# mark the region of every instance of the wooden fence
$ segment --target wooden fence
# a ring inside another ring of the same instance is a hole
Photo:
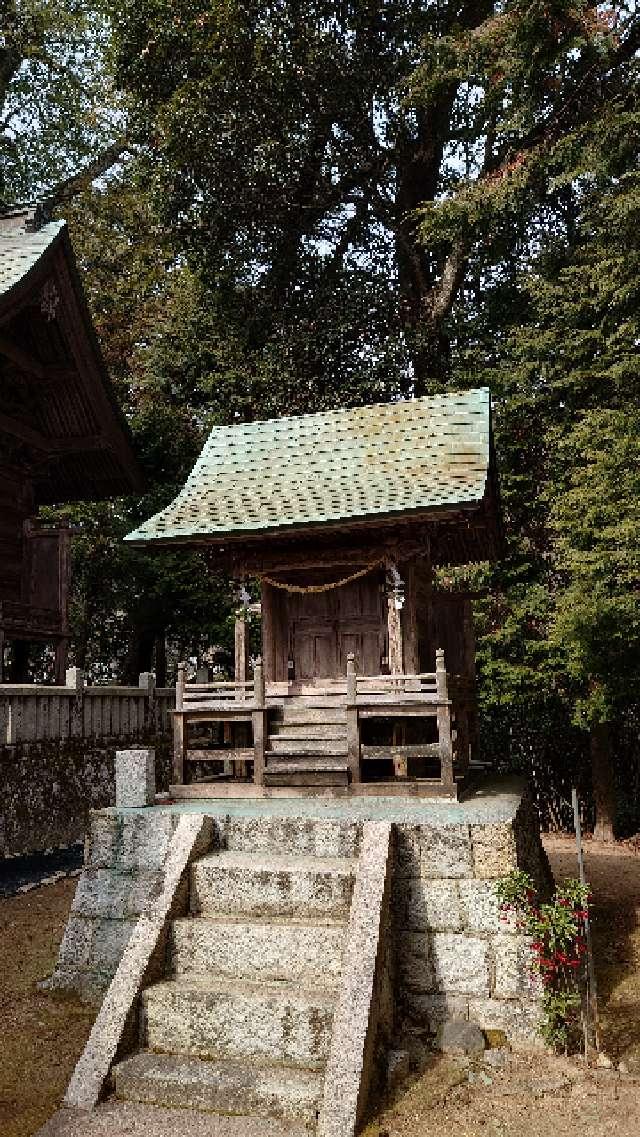
[[[175,705],[175,688],[156,688],[153,674],[141,673],[138,687],[102,685],[87,686],[82,672],[75,667],[66,671],[66,686],[30,684],[0,684],[0,745],[12,745],[49,739],[64,740],[72,738],[105,738],[130,740],[171,732],[171,713]]]

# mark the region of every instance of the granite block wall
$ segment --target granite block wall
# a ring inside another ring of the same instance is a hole
[[[155,809],[141,814],[111,810],[92,812],[85,844],[84,870],[79,880],[55,969],[47,985],[54,988],[73,990],[88,1001],[98,1002],[109,985],[140,913],[154,892],[161,889],[164,878],[164,866],[171,838],[181,816]]]
[[[485,1030],[503,1031],[514,1046],[538,1045],[540,989],[529,973],[529,945],[512,921],[501,922],[495,881],[516,867],[526,870],[545,891],[549,885],[548,868],[530,803],[525,797],[511,820],[495,824],[403,825],[397,826],[397,854],[394,882],[394,910],[398,972],[397,1009],[404,1027],[434,1033],[443,1021],[453,1018],[469,1019]]]

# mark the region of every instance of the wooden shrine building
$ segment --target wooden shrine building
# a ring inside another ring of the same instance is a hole
[[[127,494],[140,487],[140,478],[131,446],[128,428],[111,390],[84,297],[66,225],[63,221],[44,222],[37,209],[22,209],[0,216],[0,682],[4,677],[5,642],[12,644],[11,680],[24,682],[28,643],[42,641],[56,646],[56,682],[63,682],[68,638],[69,527],[42,524],[35,516],[39,506],[98,499]]]
[[[495,559],[500,546],[500,521],[491,430],[489,391],[482,389],[381,405],[214,428],[183,490],[173,503],[126,538],[146,547],[177,545],[201,548],[237,582],[244,600],[236,622],[236,680],[228,683],[185,683],[185,669],[180,670],[177,695],[174,793],[179,797],[308,792],[313,787],[340,793],[439,793],[453,796],[468,771],[475,742],[474,647],[470,594],[437,590],[434,583],[435,568]],[[262,654],[249,681],[244,618],[250,598],[244,582],[260,581]]]

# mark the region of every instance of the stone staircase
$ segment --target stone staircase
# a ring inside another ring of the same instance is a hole
[[[228,1117],[278,1119],[292,1135],[315,1132],[336,1003],[360,837],[357,823],[281,818],[268,825],[233,818],[228,823],[225,848],[208,855],[191,865],[189,916],[172,921],[166,978],[142,991],[140,1019],[141,1050],[113,1067],[113,1082],[117,1100],[159,1107],[188,1109]]]
[[[266,785],[329,786],[348,785],[346,710],[344,706],[325,706],[326,698],[315,700],[292,697],[271,719],[266,754],[265,779]]]

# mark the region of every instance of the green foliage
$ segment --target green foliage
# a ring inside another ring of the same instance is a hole
[[[83,164],[92,159],[122,131],[125,116],[125,103],[112,82],[110,53],[111,39],[109,20],[102,0],[25,0],[0,0],[2,39],[0,43],[0,199],[8,204],[33,199],[51,186],[76,173]]]
[[[550,1047],[567,1049],[579,1039],[579,1013],[581,1005],[579,986],[585,963],[587,922],[589,918],[590,889],[575,879],[569,879],[557,887],[550,901],[541,903],[530,876],[525,872],[515,870],[496,883],[496,892],[501,902],[501,919],[506,922],[515,919],[516,927],[528,937],[532,954],[532,973],[540,978],[542,986],[542,1014],[540,1033]]]

